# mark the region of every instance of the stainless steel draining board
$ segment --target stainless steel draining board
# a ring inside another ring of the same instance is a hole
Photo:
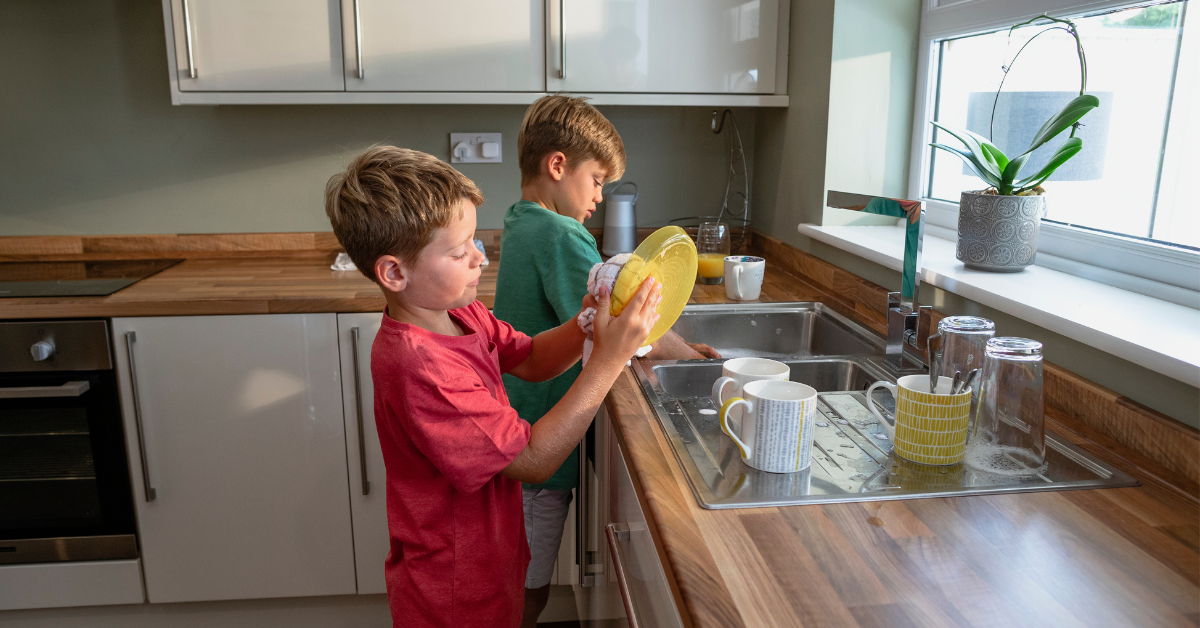
[[[758,471],[744,464],[732,443],[720,430],[713,403],[708,396],[672,397],[659,386],[652,364],[635,360],[633,367],[646,398],[664,430],[698,502],[705,509],[723,509],[1026,492],[1137,486],[1136,480],[1047,431],[1047,470],[1031,477],[1012,477],[984,473],[961,464],[948,467],[933,467],[912,463],[891,455],[891,442],[880,436],[887,434],[866,407],[862,391],[821,392],[814,438],[813,459],[809,470],[791,474],[777,474]],[[856,362],[866,371],[887,377],[869,358],[840,356],[836,359]],[[890,398],[883,393],[876,398],[888,405]]]

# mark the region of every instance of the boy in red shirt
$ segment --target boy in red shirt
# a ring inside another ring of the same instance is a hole
[[[373,147],[362,154],[326,185],[326,211],[339,241],[364,275],[379,285],[388,304],[372,350],[375,413],[387,474],[387,500],[391,549],[385,564],[389,602],[395,626],[516,626],[521,618],[528,550],[523,523],[521,482],[544,483],[577,444],[621,370],[642,344],[658,318],[659,288],[649,279],[618,318],[609,316],[608,294],[599,297],[597,305],[592,358],[564,398],[531,427],[509,405],[500,374],[505,372],[533,382],[558,376],[580,359],[584,335],[574,320],[530,338],[497,319],[475,299],[483,255],[473,245],[477,208],[484,200],[473,182],[431,155],[393,147]]]

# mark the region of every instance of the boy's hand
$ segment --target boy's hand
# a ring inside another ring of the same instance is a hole
[[[705,357],[711,359],[720,359],[722,356],[717,350],[706,344],[702,343],[687,343],[693,350]]]
[[[598,308],[598,302],[595,296],[589,293],[586,293],[582,300],[580,312],[576,315],[576,319],[585,310],[589,308]]]
[[[661,300],[661,285],[647,277],[633,298],[618,317],[612,317],[610,313],[610,304],[611,296],[608,290],[602,290],[598,300],[597,311],[594,323],[594,347],[592,358],[611,359],[623,364],[632,358],[643,344],[659,318],[657,308]]]

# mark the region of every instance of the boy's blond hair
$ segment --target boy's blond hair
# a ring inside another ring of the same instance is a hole
[[[615,128],[596,108],[587,103],[586,99],[557,94],[543,97],[531,105],[526,112],[517,140],[518,158],[523,186],[533,181],[539,174],[542,159],[552,152],[561,151],[567,158],[568,167],[572,167],[590,159],[596,159],[607,171],[607,182],[619,179],[624,174],[626,158],[622,140]]]
[[[449,165],[426,153],[392,146],[373,146],[351,161],[345,172],[330,177],[325,190],[325,210],[339,241],[362,274],[373,281],[377,281],[374,270],[375,260],[384,255],[393,255],[408,263],[414,263],[419,254],[433,239],[436,229],[445,227],[461,215],[461,201],[465,198],[478,207],[484,200],[475,183]]]

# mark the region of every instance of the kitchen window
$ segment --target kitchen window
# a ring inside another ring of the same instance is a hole
[[[1200,25],[1189,22],[1187,0],[1131,6],[1126,2],[1089,2],[1081,11],[1079,0],[929,0],[923,15],[919,72],[910,192],[926,200],[930,224],[956,230],[959,192],[985,187],[955,156],[929,148],[930,141],[945,142],[949,136],[927,123],[934,119],[953,128],[966,128],[989,137],[1009,155],[1020,153],[1045,119],[1078,93],[1079,69],[1072,36],[1060,30],[1042,33],[1048,26],[1027,26],[1008,33],[1008,26],[1044,13],[1074,20],[1087,56],[1087,92],[1100,98],[1101,106],[1087,115],[1078,134],[1085,148],[1043,185],[1048,195],[1037,262],[1041,265],[1196,307],[1194,294],[1200,287],[1200,198],[1195,185],[1200,166],[1200,38]],[[1064,138],[1065,133],[1034,153],[1025,171],[1034,173]],[[1003,88],[997,101],[994,93],[1003,78]],[[1018,59],[1012,57],[1028,43]]]

